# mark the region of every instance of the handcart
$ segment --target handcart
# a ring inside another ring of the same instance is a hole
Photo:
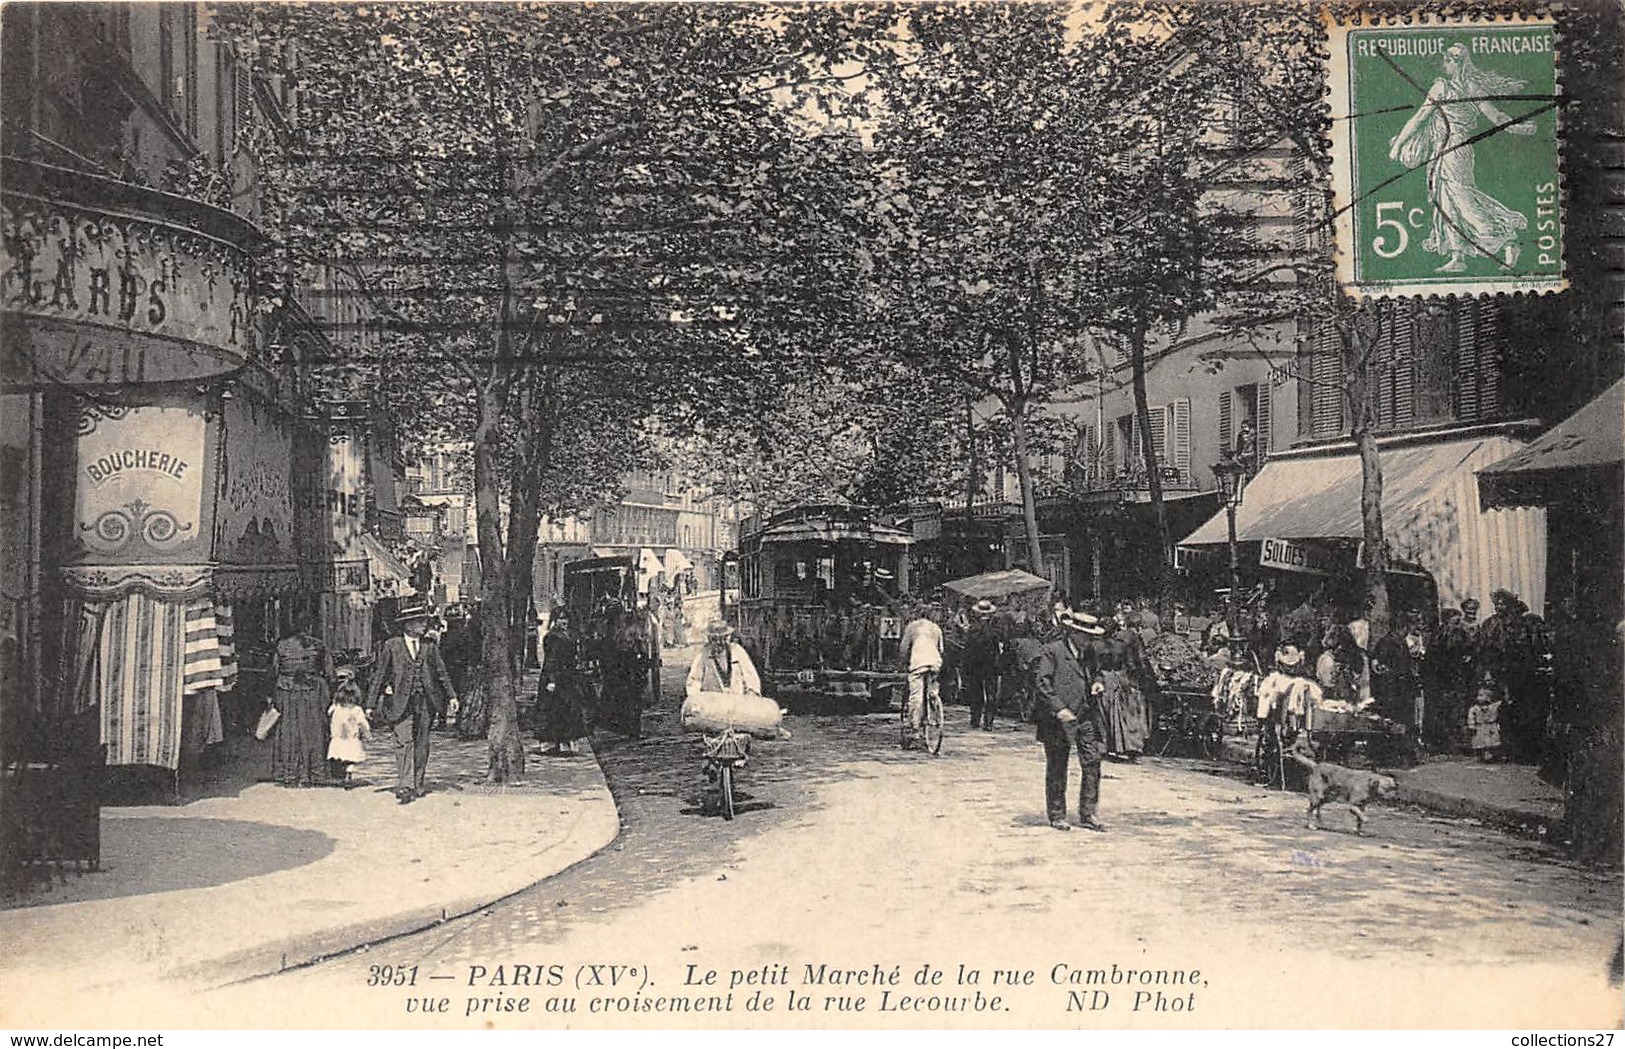
[[[1172,752],[1176,755],[1212,759],[1221,753],[1223,737],[1223,720],[1210,693],[1193,690],[1165,689],[1152,700],[1151,744],[1158,756],[1165,756]]]

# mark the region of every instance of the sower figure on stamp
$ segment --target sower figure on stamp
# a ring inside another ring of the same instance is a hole
[[[1046,646],[1039,655],[1035,677],[1037,736],[1045,751],[1045,792],[1046,812],[1051,828],[1064,831],[1071,829],[1066,820],[1067,769],[1071,750],[1076,747],[1080,769],[1078,813],[1080,826],[1101,833],[1107,829],[1096,817],[1106,728],[1099,700],[1101,687],[1091,657],[1092,648],[1085,640],[1105,633],[1095,616],[1070,611],[1061,617],[1064,635]]]
[[[404,805],[422,795],[430,744],[430,726],[435,712],[456,706],[456,692],[437,645],[423,637],[431,614],[422,606],[403,609],[395,620],[404,633],[385,642],[372,674],[367,705],[373,723],[386,729],[393,739],[397,757],[397,800]]]

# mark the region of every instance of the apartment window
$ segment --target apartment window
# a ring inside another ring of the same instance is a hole
[[[1236,441],[1244,423],[1251,423],[1254,433],[1254,451],[1256,455],[1265,455],[1270,450],[1272,426],[1272,386],[1267,382],[1246,384],[1221,393],[1219,403],[1218,442],[1222,453],[1228,454],[1236,452]]]

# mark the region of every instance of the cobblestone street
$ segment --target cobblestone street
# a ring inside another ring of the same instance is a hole
[[[375,965],[419,966],[431,993],[453,995],[449,1026],[467,1025],[461,995],[476,994],[498,966],[628,964],[652,976],[642,996],[680,993],[688,965],[728,970],[789,964],[793,986],[807,964],[902,966],[905,994],[910,972],[934,964],[954,980],[956,967],[1034,969],[1034,984],[1003,989],[1005,1012],[955,1018],[864,1012],[823,1022],[1032,1026],[1271,1025],[1583,1025],[1618,1021],[1617,991],[1604,984],[1605,965],[1620,935],[1621,879],[1572,866],[1544,847],[1468,822],[1386,807],[1373,811],[1366,836],[1304,827],[1302,795],[1259,789],[1197,763],[1170,760],[1108,765],[1102,793],[1109,834],[1056,833],[1041,819],[1042,755],[1024,724],[971,733],[962,708],[949,708],[951,734],[936,760],[898,750],[895,715],[795,716],[790,741],[758,744],[739,783],[746,800],[734,822],[698,814],[699,745],[678,731],[670,709],[647,714],[644,741],[600,742],[600,756],[622,812],[624,832],[610,848],[568,872],[470,918],[306,970],[220,992],[205,1008],[252,1008],[252,1000],[321,987],[355,1019],[401,1024],[409,992],[366,986]],[[1116,988],[1104,1009],[1069,1009],[1067,971],[1111,966],[1202,971],[1204,983],[1181,1007]],[[1496,1013],[1455,1014],[1436,980],[1465,978],[1503,991]],[[621,1026],[658,1020],[582,1007],[575,1016],[489,1017],[515,1026]],[[749,1013],[736,1001],[734,1022],[773,1025],[784,1017]],[[503,994],[565,994],[583,988],[505,988]],[[1379,989],[1385,1013],[1369,1012]]]

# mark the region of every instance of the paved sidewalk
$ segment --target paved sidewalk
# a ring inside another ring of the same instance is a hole
[[[1559,833],[1564,814],[1563,791],[1540,780],[1532,767],[1501,763],[1482,763],[1471,757],[1441,757],[1428,759],[1411,769],[1385,769],[1397,782],[1393,802],[1414,805],[1445,816],[1475,819],[1509,829],[1554,838]],[[1254,739],[1226,738],[1222,757],[1235,764],[1251,764],[1254,752]]]
[[[257,780],[269,769],[268,745],[249,739],[230,740],[220,768],[184,790],[181,804],[103,808],[101,871],[65,877],[14,901],[0,915],[0,937],[6,945],[0,976],[6,998],[17,1004],[35,992],[49,995],[135,992],[156,977],[192,987],[214,986],[280,970],[474,911],[567,868],[606,846],[619,833],[619,816],[595,756],[543,757],[531,741],[525,782],[497,787],[485,784],[486,744],[436,732],[425,797],[402,807],[392,794],[393,759],[382,745],[368,745],[374,756],[357,770],[351,788],[292,789]]]

